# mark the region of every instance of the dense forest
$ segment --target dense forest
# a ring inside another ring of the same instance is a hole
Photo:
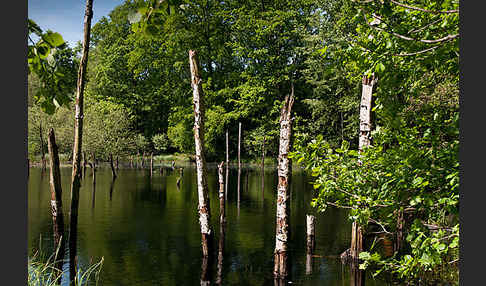
[[[266,156],[276,159],[279,152],[280,110],[286,96],[294,93],[292,154],[293,163],[313,175],[316,194],[312,204],[322,212],[329,206],[350,209],[349,218],[363,227],[363,232],[389,236],[395,241],[395,254],[385,258],[375,247],[376,238],[360,255],[362,269],[371,266],[378,273],[385,270],[399,279],[433,284],[439,281],[458,281],[459,241],[459,160],[459,52],[458,41],[459,3],[452,0],[424,1],[371,0],[367,1],[336,0],[214,1],[209,0],[181,1],[155,1],[127,0],[92,27],[86,79],[83,152],[105,161],[114,155],[126,161],[136,154],[194,154],[194,120],[188,50],[197,50],[206,107],[205,140],[206,159],[211,162],[224,160],[225,132],[229,132],[230,160],[237,160],[238,124],[242,124],[242,156],[248,161],[260,160],[264,140]],[[61,45],[44,57],[52,75],[49,79],[34,72],[29,73],[28,132],[29,159],[34,162],[47,152],[46,138],[50,127],[55,128],[59,152],[71,160],[74,128],[73,110],[81,43],[73,47]],[[360,104],[363,82],[370,78],[374,79],[371,140],[370,146],[359,150],[360,124]]]

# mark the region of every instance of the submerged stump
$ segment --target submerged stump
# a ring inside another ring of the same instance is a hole
[[[289,197],[289,187],[288,183],[289,177],[289,161],[288,154],[290,150],[290,143],[292,128],[291,110],[294,101],[293,92],[292,92],[291,96],[286,96],[284,104],[281,110],[280,123],[280,141],[279,146],[278,169],[277,203],[276,218],[276,232],[274,258],[274,277],[279,279],[288,277],[287,245],[289,236],[289,221],[290,207],[288,203]]]

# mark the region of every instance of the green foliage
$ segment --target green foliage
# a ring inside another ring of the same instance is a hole
[[[47,259],[37,252],[31,257],[29,257],[27,266],[28,270],[28,280],[27,284],[30,286],[36,286],[40,285],[51,286],[59,285],[61,280],[62,275],[55,275],[59,272],[56,268],[56,262],[52,256]],[[79,269],[74,281],[74,285],[78,286],[85,285],[92,285],[93,277],[97,286],[104,259],[103,256],[100,261],[87,267],[86,270]]]
[[[165,152],[169,148],[170,142],[166,134],[157,134],[152,137],[152,142],[155,150],[159,151],[160,152]]]
[[[428,10],[451,11],[447,13],[434,13],[405,8],[393,2],[370,1],[361,3],[345,3],[331,10],[330,16],[337,30],[343,32],[342,37],[335,37],[324,32],[319,40],[329,36],[336,41],[327,41],[328,45],[323,49],[317,50],[317,54],[324,57],[328,69],[337,75],[337,87],[347,89],[352,87],[351,82],[360,83],[362,74],[374,72],[378,79],[375,106],[372,111],[375,129],[372,133],[372,145],[359,154],[356,149],[357,142],[342,141],[341,147],[335,145],[336,136],[330,138],[319,136],[314,139],[303,132],[297,141],[295,151],[291,156],[304,166],[315,178],[314,187],[318,193],[312,204],[322,211],[331,205],[350,209],[349,218],[360,223],[367,230],[396,235],[399,230],[397,224],[398,216],[403,212],[405,223],[404,228],[405,246],[390,257],[382,257],[374,247],[361,254],[362,268],[372,265],[377,267],[376,275],[384,270],[395,273],[396,277],[407,281],[434,284],[446,281],[457,283],[458,271],[455,264],[458,260],[459,226],[458,218],[459,206],[459,176],[458,149],[459,145],[458,106],[458,58],[459,52],[455,35],[458,31],[457,13],[452,11],[458,9],[458,4],[448,1],[415,1],[410,5]],[[324,102],[340,102],[332,98],[332,84],[315,80],[316,90],[324,89]],[[332,107],[319,107],[318,102],[312,101],[316,108],[313,117]],[[308,74],[322,74],[326,80],[325,70],[313,66]],[[358,131],[359,126],[354,119],[354,130]],[[350,106],[354,99],[349,98]]]
[[[78,64],[71,49],[67,47],[61,35],[58,33],[50,31],[43,32],[41,28],[32,20],[28,18],[28,66],[29,76],[32,74],[38,78],[41,84],[33,98],[39,103],[45,113],[54,114],[56,107],[64,106],[68,106],[72,99],[72,94],[75,89],[77,76],[76,72]],[[33,37],[38,37],[37,41],[32,40]]]

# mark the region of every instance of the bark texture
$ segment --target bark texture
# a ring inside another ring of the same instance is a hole
[[[74,285],[76,270],[75,260],[77,252],[76,248],[77,236],[77,228],[79,197],[79,193],[81,174],[80,163],[82,146],[83,112],[84,90],[90,38],[91,25],[91,21],[93,14],[92,8],[93,0],[87,0],[86,5],[84,21],[84,31],[82,53],[78,73],[75,107],[74,139],[73,152],[73,159],[71,193],[70,223],[69,238],[69,259],[70,263],[69,268],[70,272],[70,281],[71,285]]]
[[[57,269],[62,273],[62,268],[65,251],[64,222],[62,203],[62,192],[60,170],[59,163],[58,148],[56,144],[54,130],[51,128],[48,135],[48,148],[49,156],[50,178],[51,202],[51,210],[53,222],[53,229],[55,249],[59,249],[55,261],[57,261],[55,264]]]
[[[241,161],[240,154],[241,148],[240,150],[241,144],[241,122],[239,122],[238,135],[238,169],[237,188],[237,197],[238,205],[239,207],[240,197],[240,188],[241,170]]]
[[[152,177],[153,169],[153,153],[151,153],[150,162],[150,171]]]
[[[261,181],[262,185],[262,195],[264,191],[264,175],[265,161],[264,163],[265,157],[265,141],[266,139],[264,135],[263,139],[262,150],[262,158],[261,167],[262,177]]]
[[[307,240],[306,249],[307,253],[313,253],[315,248],[315,216],[311,215],[306,215],[306,228]]]
[[[202,248],[203,256],[208,256],[211,251],[213,233],[210,223],[210,208],[207,183],[207,171],[204,150],[204,117],[205,113],[203,95],[196,52],[190,49],[189,54],[189,59],[191,75],[191,83],[193,91],[193,104],[195,120],[194,121],[194,131],[196,158],[197,179],[199,220],[202,238]]]
[[[362,93],[360,107],[360,122],[359,145],[359,152],[362,152],[362,150],[370,145],[371,124],[372,94],[374,85],[376,82],[374,75],[370,77],[363,76],[362,85]],[[359,254],[363,249],[363,231],[361,226],[355,221],[352,225],[351,240],[351,244],[349,253],[351,259],[355,261],[359,259]]]
[[[289,219],[290,209],[288,204],[289,196],[289,187],[288,183],[289,177],[289,161],[288,154],[290,150],[290,142],[292,130],[292,124],[291,111],[294,101],[293,93],[291,96],[286,96],[284,104],[281,110],[280,121],[280,139],[279,146],[278,169],[277,203],[276,220],[276,238],[274,256],[274,278],[285,278],[288,274],[287,246],[289,235]]]

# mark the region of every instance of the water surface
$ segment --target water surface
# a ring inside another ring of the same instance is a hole
[[[151,177],[149,170],[119,169],[118,177],[113,183],[110,169],[100,167],[96,173],[96,183],[93,187],[91,169],[87,171],[80,190],[78,227],[78,263],[82,268],[91,263],[104,259],[99,285],[200,285],[201,267],[201,238],[198,220],[196,176],[194,167],[185,167],[179,189],[176,184],[180,171],[167,170],[161,175],[156,167]],[[265,171],[264,190],[262,191],[261,169],[243,169],[241,175],[239,205],[237,191],[237,170],[230,168],[226,214],[227,218],[222,279],[222,285],[273,285],[273,253],[275,245],[275,223],[277,174],[273,169]],[[330,208],[324,213],[317,213],[309,206],[314,192],[305,173],[294,171],[291,181],[290,250],[290,281],[296,285],[353,285],[348,267],[343,266],[337,256],[349,246],[351,223],[347,220],[345,211]],[[41,247],[43,252],[52,253],[53,249],[52,220],[50,212],[50,195],[48,171],[43,173],[39,168],[31,168],[28,189],[28,248],[30,256]],[[215,235],[214,249],[216,253],[219,236],[219,207],[217,170],[213,164],[208,171],[208,182],[213,231]],[[312,259],[312,273],[306,272],[306,214],[316,214],[316,244],[315,255]],[[69,223],[70,184],[71,168],[61,168],[65,224]],[[211,282],[215,281],[217,269],[215,258],[210,267]],[[384,285],[367,274],[366,285]]]

